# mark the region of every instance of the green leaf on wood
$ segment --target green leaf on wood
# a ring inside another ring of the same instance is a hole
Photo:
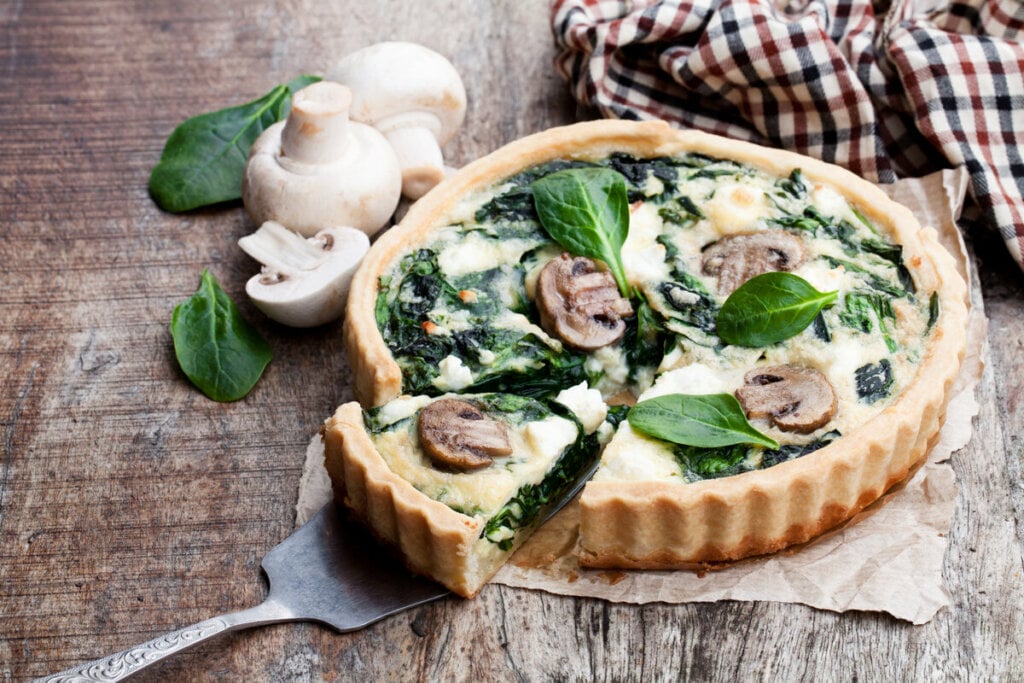
[[[180,212],[240,198],[242,177],[251,146],[265,129],[288,116],[292,95],[307,85],[319,81],[320,77],[303,75],[284,85],[278,85],[261,98],[245,104],[195,116],[180,124],[168,138],[160,159],[150,175],[149,190],[157,204],[166,211]]]
[[[271,348],[259,333],[244,320],[232,301],[209,272],[204,269],[199,289],[195,294],[175,308],[172,316],[171,331],[178,363],[192,383],[214,401],[234,401],[242,398],[251,390],[272,358]]]

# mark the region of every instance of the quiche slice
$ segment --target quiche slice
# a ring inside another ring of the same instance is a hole
[[[388,412],[409,396],[512,395],[550,406],[560,391],[585,383],[606,398],[734,396],[749,426],[764,438],[727,444],[671,441],[622,422],[601,457],[601,467],[581,496],[581,564],[598,567],[662,568],[748,557],[806,541],[848,519],[907,476],[937,437],[965,344],[966,286],[935,234],[873,185],[837,167],[798,155],[651,122],[598,121],[559,128],[519,140],[466,167],[415,204],[403,221],[376,241],[352,282],[345,332],[359,406],[345,406],[326,425],[327,460],[336,491],[380,536],[399,545],[411,566],[469,594],[503,559],[486,531],[489,509],[480,518],[385,457],[377,443],[375,410]],[[559,172],[587,173],[606,168],[622,177],[629,230],[617,255],[620,271],[553,238],[537,211],[534,183]],[[759,317],[744,309],[748,341],[736,342],[724,311],[745,291],[748,310],[760,297],[749,289],[764,279],[787,278],[826,302],[810,323],[775,338],[781,315]],[[501,469],[501,456],[485,467]]]
[[[410,569],[433,578],[459,594],[471,598],[527,538],[547,505],[560,499],[597,457],[598,429],[605,424],[606,409],[598,393],[581,386],[560,393],[559,400],[547,403],[511,394],[479,394],[401,397],[365,412],[356,402],[344,404],[324,426],[326,465],[339,497],[379,538],[399,550]]]

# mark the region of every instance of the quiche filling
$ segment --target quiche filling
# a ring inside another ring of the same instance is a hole
[[[500,423],[508,441],[509,454],[494,457],[489,465],[469,471],[453,467],[438,466],[427,454],[420,429],[424,410],[439,399],[426,396],[404,396],[380,407],[364,411],[365,427],[375,448],[390,469],[425,495],[483,523],[481,547],[495,546],[492,551],[505,551],[514,547],[518,530],[531,527],[543,512],[546,504],[559,498],[595,459],[600,435],[610,428],[602,429],[607,411],[599,396],[580,386],[560,393],[556,400],[547,403],[521,396],[494,393],[452,396],[478,409],[483,419]]]
[[[624,420],[605,452],[595,480],[699,481],[769,467],[813,452],[876,416],[911,382],[939,312],[936,293],[919,291],[903,261],[902,250],[872,225],[835,187],[806,181],[799,169],[780,179],[738,162],[691,153],[669,158],[640,159],[618,153],[596,161],[556,160],[529,169],[463,199],[432,232],[430,241],[408,252],[380,277],[375,318],[382,337],[402,371],[404,399],[367,413],[367,426],[388,466],[428,496],[465,513],[490,519],[485,537],[500,543],[513,528],[491,523],[517,506],[525,487],[539,485],[557,453],[542,459],[529,445],[528,430],[564,430],[566,452],[585,447],[582,435],[569,436],[568,418],[545,414],[557,392],[584,382],[608,398],[627,390],[642,400],[673,394],[741,394],[751,371],[781,367],[820,372],[832,389],[835,405],[824,424],[795,432],[748,408],[750,424],[779,445],[775,448],[747,444],[707,447],[678,445],[644,434]],[[594,350],[581,350],[543,329],[538,303],[538,281],[545,266],[567,251],[544,230],[530,184],[559,170],[599,166],[614,170],[624,177],[629,205],[628,235],[621,249],[621,261],[632,296],[621,339]],[[380,417],[416,410],[434,397],[450,393],[501,392],[477,399],[511,425],[520,459],[471,473],[444,473],[420,458],[410,417],[392,420]],[[719,315],[730,294],[759,272],[786,270],[820,292],[837,293],[805,329],[783,341],[757,346],[728,345],[718,334]]]

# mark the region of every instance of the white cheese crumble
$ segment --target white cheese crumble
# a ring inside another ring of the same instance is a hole
[[[383,427],[389,426],[403,419],[410,417],[427,404],[431,402],[431,398],[424,396],[403,396],[389,402],[380,408],[376,416],[378,423]]]
[[[474,380],[472,372],[468,367],[464,366],[461,359],[450,354],[439,363],[440,374],[433,380],[432,384],[442,391],[457,391],[471,385]]]
[[[554,416],[538,422],[532,422],[527,424],[524,430],[524,434],[527,442],[535,452],[552,461],[568,446],[576,440],[578,433],[577,427],[570,421],[560,417]]]
[[[769,206],[764,191],[746,184],[719,185],[710,201],[704,207],[704,212],[719,235],[726,235],[750,231],[758,227],[758,223],[768,214]]]
[[[562,351],[562,343],[558,340],[551,337],[541,328],[537,325],[532,323],[525,315],[506,310],[501,313],[492,323],[495,328],[502,329],[511,329],[534,335],[552,349],[558,352]]]
[[[607,417],[608,409],[599,390],[589,388],[586,382],[582,382],[576,386],[560,391],[555,400],[569,408],[580,421],[584,428],[585,433],[589,434],[598,429]]]
[[[461,239],[452,242],[443,249],[438,256],[438,264],[442,271],[451,278],[489,269],[501,264],[517,263],[524,252],[535,246],[532,242],[521,239],[495,239],[474,231],[461,234]]]
[[[652,204],[644,203],[631,212],[628,235],[621,251],[622,260],[627,279],[632,284],[670,280],[670,269],[666,261],[666,248],[656,240],[663,231],[663,222],[657,212],[657,207]]]

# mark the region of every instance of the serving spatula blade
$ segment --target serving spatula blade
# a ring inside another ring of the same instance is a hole
[[[163,659],[223,633],[269,624],[293,621],[316,621],[342,632],[357,630],[394,614],[448,595],[449,591],[438,583],[412,574],[333,503],[329,503],[308,522],[269,552],[261,563],[270,588],[267,598],[256,607],[212,618],[161,636],[133,648],[36,680],[50,682],[119,681],[148,667]],[[578,477],[566,494],[548,507],[540,523],[544,523],[574,497],[596,469],[596,463]]]

